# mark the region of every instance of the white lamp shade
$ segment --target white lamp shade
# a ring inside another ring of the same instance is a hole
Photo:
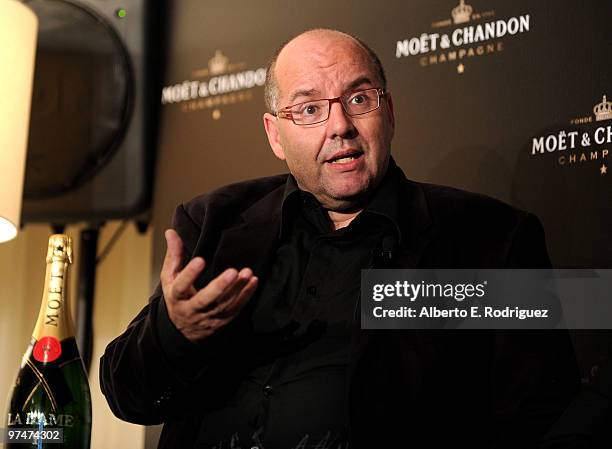
[[[0,243],[14,238],[20,225],[20,220],[28,134],[38,23],[36,16],[28,7],[15,0],[0,0]]]

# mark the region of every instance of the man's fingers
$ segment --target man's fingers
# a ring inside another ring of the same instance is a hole
[[[256,288],[258,281],[251,269],[245,268],[239,272],[232,268],[226,270],[210,282],[207,286],[196,292],[190,277],[195,277],[204,265],[204,259],[195,257],[177,276],[172,285],[175,301],[172,305],[183,325],[183,329],[191,329],[198,335],[203,335],[204,338],[232,320],[252,295]],[[180,301],[181,297],[189,298],[185,301]],[[180,288],[186,289],[181,293]]]
[[[233,316],[237,314],[250,298],[256,289],[258,282],[258,278],[253,275],[239,292],[231,301],[225,309],[224,312]]]
[[[196,292],[193,286],[194,282],[205,266],[205,262],[203,258],[199,257],[195,257],[185,266],[175,278],[171,285],[170,294],[172,299],[187,299],[192,297]]]
[[[199,309],[205,309],[211,306],[213,303],[221,301],[223,295],[230,291],[230,290],[238,280],[238,271],[233,268],[229,268],[215,278],[207,285],[197,293],[196,297],[194,297],[196,304],[193,304]]]
[[[198,308],[203,312],[211,316],[232,315],[238,312],[241,306],[250,296],[256,287],[257,279],[249,268],[243,268],[238,274],[233,282],[229,284],[221,294],[213,298],[206,292],[201,291],[202,294],[198,294]]]
[[[243,268],[240,272],[230,267],[210,282],[207,286],[200,290],[194,298],[196,308],[206,313],[212,312],[220,307],[224,308],[225,303],[233,299],[249,281],[253,276],[251,268]]]
[[[164,234],[166,239],[167,248],[161,272],[160,278],[163,284],[168,284],[173,280],[180,267],[182,252],[182,242],[180,236],[172,229],[167,229]]]
[[[223,311],[229,304],[240,292],[246,285],[253,276],[252,271],[248,268],[243,268],[238,274],[236,278],[232,284],[228,286],[221,296],[220,296],[209,304],[209,308],[215,311],[215,313],[222,313]]]

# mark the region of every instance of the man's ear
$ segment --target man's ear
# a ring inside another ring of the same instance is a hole
[[[268,138],[269,143],[276,157],[282,160],[285,160],[285,155],[283,147],[280,138],[280,132],[278,128],[278,118],[270,113],[265,113],[263,116],[264,127]]]

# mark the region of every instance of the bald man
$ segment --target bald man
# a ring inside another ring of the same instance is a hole
[[[265,92],[268,111],[262,119],[273,154],[286,162],[290,174],[237,183],[196,198],[176,208],[172,229],[166,231],[167,252],[156,291],[125,333],[109,344],[101,362],[101,387],[114,413],[122,419],[141,424],[165,423],[159,448],[316,448],[321,449],[427,447],[445,446],[534,448],[577,389],[577,371],[566,333],[471,332],[361,331],[358,308],[361,268],[544,268],[550,266],[541,226],[534,216],[483,196],[407,180],[390,156],[395,124],[393,105],[379,57],[359,39],[335,30],[315,29],[298,35],[280,48],[269,63]]]

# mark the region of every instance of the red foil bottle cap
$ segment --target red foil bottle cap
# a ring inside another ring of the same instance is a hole
[[[44,363],[52,362],[59,358],[61,354],[61,344],[57,338],[49,336],[47,336],[40,339],[35,345],[33,349],[33,355],[35,359],[39,362]]]

